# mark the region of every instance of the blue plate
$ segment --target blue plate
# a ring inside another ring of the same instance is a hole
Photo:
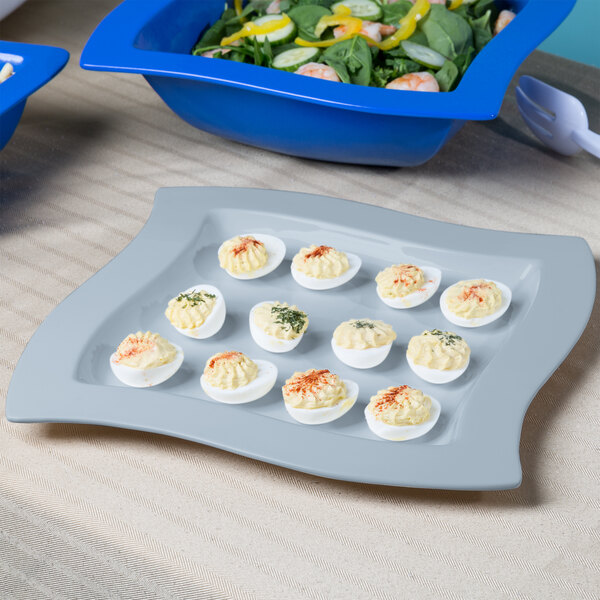
[[[524,415],[535,393],[566,356],[586,326],[595,297],[595,268],[591,251],[582,238],[506,233],[446,224],[367,205],[299,193],[229,188],[167,188],[158,191],[150,219],[135,240],[104,268],[63,301],[40,326],[22,354],[7,392],[6,413],[8,420],[91,423],[151,431],[185,438],[293,469],[332,478],[379,484],[455,489],[497,489],[514,487],[520,484],[519,441]],[[284,407],[280,386],[296,371],[311,368],[326,368],[358,383],[360,390],[356,405],[340,419],[316,427],[293,422]],[[371,434],[363,416],[364,407],[378,390],[405,383],[435,397],[443,407],[439,421],[426,436],[403,442],[387,442]],[[200,388],[200,377],[206,361],[213,353],[239,349],[251,358],[273,361],[280,370],[275,388],[263,398],[240,406],[211,401]],[[182,347],[186,359],[178,372],[164,383],[147,389],[126,388],[111,372],[108,359],[123,338],[135,331],[153,330]],[[474,329],[458,329],[443,318],[439,304],[441,290],[459,280],[481,277],[502,281],[512,289],[513,300],[508,311],[493,324]],[[404,353],[410,337],[430,328],[458,330],[473,350],[468,370],[453,383],[435,386],[419,379],[408,367]],[[330,343],[334,328],[347,318],[379,318],[392,325],[398,336],[386,360],[374,369],[355,370],[336,359]],[[169,300],[185,288],[207,282],[222,290],[228,310],[223,328],[214,337],[197,341],[177,333],[163,314]],[[284,240],[288,249],[283,264],[264,278],[242,281],[232,278],[220,268],[216,252],[223,240],[246,231],[273,234]],[[363,267],[350,282],[329,291],[312,291],[295,284],[289,269],[293,254],[310,243],[327,244],[360,255]],[[252,306],[264,300],[279,300],[298,305],[309,314],[309,328],[296,349],[284,354],[269,354],[252,342],[247,317]],[[409,310],[394,310],[378,300],[374,278],[380,270],[398,261],[442,269],[442,288],[428,302]],[[565,272],[574,283],[576,294],[565,283]]]
[[[88,41],[81,58],[81,67],[92,70],[141,73],[170,108],[182,118],[196,127],[233,140],[296,156],[351,163],[398,166],[418,165],[430,159],[466,121],[492,119],[497,116],[507,87],[517,68],[530,52],[556,28],[571,10],[576,0],[515,0],[510,4],[519,12],[515,20],[478,55],[455,91],[448,93],[395,92],[390,90],[329,82],[248,64],[191,56],[190,52],[204,28],[219,17],[223,9],[223,0],[206,0],[195,2],[183,0],[126,0],[103,20]]]
[[[68,60],[70,54],[65,50],[60,48],[14,42],[0,41],[0,66],[7,62],[13,63],[14,74],[7,80],[0,85],[0,150],[7,144],[15,130],[22,114],[28,97],[54,77],[64,66]]]

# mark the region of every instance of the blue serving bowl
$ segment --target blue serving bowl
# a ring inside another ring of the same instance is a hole
[[[24,109],[28,97],[54,77],[64,66],[68,60],[70,54],[65,50],[60,48],[14,42],[0,41],[0,66],[7,62],[13,63],[14,73],[8,80],[0,84],[0,150],[8,143],[16,128]]]
[[[223,9],[223,0],[126,0],[100,23],[85,47],[80,61],[84,69],[141,73],[170,108],[187,122],[208,132],[244,143],[296,156],[332,161],[375,165],[412,166],[426,162],[469,120],[489,120],[497,116],[507,87],[516,70],[529,53],[559,25],[575,4],[575,0],[517,0],[499,5],[512,7],[518,14],[509,27],[493,38],[472,63],[457,88],[449,93],[404,92],[325,81],[243,63],[192,56],[190,52],[204,28],[219,17]]]

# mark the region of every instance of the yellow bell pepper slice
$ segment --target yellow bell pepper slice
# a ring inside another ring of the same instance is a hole
[[[430,8],[429,0],[417,0],[410,10],[399,22],[399,27],[396,32],[381,42],[376,42],[368,36],[359,32],[362,28],[362,21],[359,19],[355,19],[361,23],[360,27],[350,25],[349,31],[344,35],[335,39],[318,42],[310,42],[297,37],[295,40],[295,44],[306,47],[328,47],[335,44],[357,36],[361,37],[367,41],[369,45],[373,45],[382,50],[389,50],[398,46],[401,41],[409,38],[416,31],[417,22],[429,12]],[[330,16],[322,17],[319,23],[324,19],[334,19],[336,14]],[[348,11],[351,10],[343,5],[338,8]],[[342,17],[351,20],[355,20],[351,17]],[[332,24],[338,24],[337,21]]]
[[[328,47],[345,40],[350,39],[360,32],[362,28],[362,20],[351,16],[351,9],[345,5],[340,5],[334,9],[334,14],[321,17],[315,28],[315,35],[319,38],[328,27],[340,25],[346,26],[347,32],[343,35],[333,39],[316,42],[310,42],[299,37],[295,39],[295,44],[305,47]]]
[[[291,21],[290,17],[286,14],[282,13],[282,18],[277,20],[273,20],[263,24],[264,25],[257,25],[251,21],[244,24],[241,29],[229,36],[223,38],[220,43],[221,46],[226,46],[239,39],[255,35],[261,35],[271,33],[280,29],[288,25]]]
[[[362,20],[355,17],[351,17],[351,8],[341,5],[336,7],[333,14],[321,17],[315,28],[314,33],[316,37],[320,37],[322,34],[328,27],[340,25],[346,25],[354,32],[358,32],[362,27]]]
[[[375,42],[369,38],[368,41],[382,50],[389,50],[398,46],[401,41],[409,38],[415,32],[418,21],[424,17],[430,11],[430,4],[428,0],[418,0],[406,15],[399,22],[399,27],[394,34],[379,43]]]
[[[449,4],[448,10],[454,10],[461,6],[463,2],[463,0],[452,0],[450,6]]]

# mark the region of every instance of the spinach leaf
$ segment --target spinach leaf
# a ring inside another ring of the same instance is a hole
[[[271,0],[252,0],[244,7],[244,11],[249,7],[252,9],[248,12],[255,12],[261,15],[266,14],[267,7],[271,4]]]
[[[436,4],[431,6],[429,14],[419,22],[419,27],[426,36],[428,41],[428,46],[450,59],[454,59],[458,55],[466,53],[468,47],[473,45],[473,36],[471,28],[465,19],[446,9],[445,6]]]
[[[337,43],[327,48],[323,53],[322,57],[325,63],[334,68],[343,82],[361,85],[369,85],[371,77],[372,61],[372,55],[367,43],[362,37],[354,37],[354,38]]]
[[[392,4],[383,4],[381,7],[383,12],[383,16],[381,20],[384,24],[391,24],[396,25],[400,19],[404,17],[414,5],[408,0],[399,0]]]
[[[499,12],[494,0],[480,0],[472,6],[472,12],[475,17],[479,17],[485,14],[488,10],[492,10],[491,11],[492,20],[494,20]]]
[[[238,16],[234,11],[234,16],[225,23],[228,25],[235,25],[239,28],[243,19],[247,18],[250,15],[255,12],[259,12],[255,4],[253,3],[248,3],[243,9],[241,13]]]
[[[452,61],[457,67],[461,76],[465,73],[468,67],[471,63],[475,55],[475,49],[471,46],[468,51],[464,54],[458,56]]]
[[[195,46],[192,52],[194,54],[199,54],[202,49],[208,46],[212,46],[219,45],[221,40],[225,35],[226,24],[231,18],[235,16],[235,11],[232,9],[226,9],[220,19],[205,31]]]
[[[290,43],[272,46],[271,48],[273,56],[276,56],[288,50],[295,49],[299,48],[297,47],[299,46],[292,42]]]
[[[270,41],[266,38],[263,44],[257,41],[256,38],[251,38],[246,43],[251,46],[253,61],[255,65],[269,67],[272,65],[273,56]]]
[[[428,46],[428,41],[426,36],[421,30],[417,29],[416,29],[414,33],[408,39],[408,41],[419,44],[424,46]]]
[[[434,75],[442,92],[451,91],[456,83],[458,78],[459,72],[458,67],[451,61],[446,60],[441,69],[437,71]]]
[[[371,84],[378,87],[385,87],[385,85],[391,81],[408,73],[418,72],[423,70],[423,67],[417,63],[407,58],[397,58],[393,59],[387,59],[384,66],[378,65],[372,69]]]
[[[468,19],[473,32],[475,48],[478,52],[492,39],[491,16],[491,10],[489,10],[480,17],[475,19]]]
[[[338,0],[296,0],[295,4],[298,6],[310,5],[312,6],[316,5],[321,6],[328,8]]]
[[[298,35],[302,38],[309,41],[317,41],[319,38],[315,34],[315,28],[321,17],[331,14],[331,11],[322,6],[316,5],[302,5],[291,9],[287,14],[295,23],[298,29]]]
[[[391,58],[391,59],[400,58],[408,58],[408,56],[401,44],[382,54],[383,58],[387,60]]]

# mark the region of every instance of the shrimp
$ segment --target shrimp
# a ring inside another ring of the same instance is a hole
[[[299,67],[294,73],[298,74],[325,80],[340,82],[340,79],[333,68],[324,64],[314,62],[310,62]]]
[[[362,21],[362,27],[360,33],[368,37],[374,41],[379,43],[382,39],[382,36],[387,36],[392,34],[396,31],[396,27],[392,25],[386,25],[381,23],[368,21]],[[339,38],[347,33],[347,26],[343,25],[340,25],[333,30],[334,37]]]
[[[418,72],[404,75],[388,83],[385,87],[389,89],[413,91],[432,92],[439,92],[439,86],[437,81],[434,76],[427,72]]]
[[[509,10],[502,10],[499,14],[494,26],[494,35],[497,35],[499,33],[515,18],[516,14]]]
[[[268,6],[266,10],[266,14],[280,14],[280,4],[281,0],[272,0],[272,1]]]
[[[217,48],[215,49],[203,52],[201,53],[201,57],[214,58],[216,54],[224,55],[230,52],[232,50],[229,48]]]
[[[218,54],[222,56],[230,52],[232,48],[216,48],[212,50],[206,51],[200,54],[202,57],[213,58]],[[239,46],[242,40],[235,40],[228,45],[232,46]]]

